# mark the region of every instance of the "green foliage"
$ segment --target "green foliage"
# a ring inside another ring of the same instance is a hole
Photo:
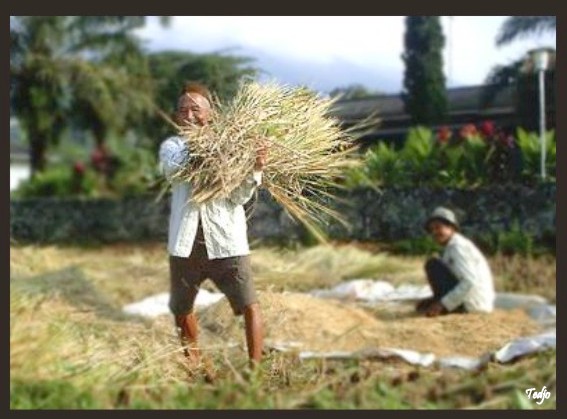
[[[359,167],[353,168],[348,171],[345,177],[345,185],[350,188],[361,187],[366,187],[375,185],[380,186],[388,184],[398,184],[401,180],[400,176],[402,162],[393,146],[382,143],[366,151],[364,158],[365,164]]]
[[[333,98],[337,98],[341,100],[356,99],[361,99],[380,94],[380,92],[370,90],[362,84],[353,84],[343,87],[338,87],[334,89],[329,92],[329,96]]]
[[[536,133],[526,131],[521,128],[517,129],[517,140],[518,146],[521,151],[523,162],[522,176],[525,181],[534,181],[539,175],[541,171],[541,147],[540,136]],[[546,133],[546,142],[545,146],[546,152],[546,171],[548,176],[555,179],[556,173],[556,147],[555,130]]]
[[[68,382],[63,380],[53,380],[47,381],[27,382],[20,380],[16,380],[10,383],[10,409],[93,409],[100,408],[101,404],[96,399],[95,394],[87,389],[80,389]]]
[[[180,75],[187,80],[192,80],[200,82],[206,85],[221,101],[225,101],[233,97],[236,93],[238,89],[240,81],[244,78],[257,76],[258,70],[251,66],[253,59],[248,57],[226,54],[212,53],[210,54],[193,54],[189,58],[180,68]]]
[[[418,127],[409,131],[407,139],[400,153],[399,157],[403,164],[403,172],[398,175],[404,176],[404,183],[414,185],[427,184],[432,182],[436,182],[440,168],[440,156],[441,148],[436,145],[436,140],[431,130],[422,127]]]
[[[62,162],[37,174],[23,183],[14,193],[14,197],[28,198],[35,197],[60,197],[71,196],[104,197],[131,196],[159,190],[159,183],[162,179],[158,172],[157,157],[144,141],[113,136],[108,138],[109,162],[114,168],[107,173],[97,171],[95,166],[82,163],[89,157],[85,150],[77,146],[68,148],[62,156]],[[84,171],[82,175],[76,173],[74,169],[75,164],[82,166]]]
[[[475,135],[468,138],[461,144],[462,154],[457,164],[462,175],[461,176],[466,183],[471,186],[476,186],[484,183],[487,181],[488,167],[488,163],[492,150],[484,139],[482,139],[479,135]]]
[[[528,52],[523,56],[511,63],[504,65],[498,65],[492,68],[485,81],[481,95],[481,107],[487,107],[495,102],[498,96],[502,94],[508,94],[512,96],[516,113],[518,117],[518,125],[529,131],[535,131],[539,129],[540,110],[539,97],[539,76],[536,71],[533,56]],[[549,47],[549,67],[545,72],[545,108],[548,128],[555,128],[556,112],[555,106],[556,100],[555,96],[556,88],[555,68],[556,64],[556,50]]]
[[[498,233],[498,243],[497,252],[505,255],[520,254],[524,256],[531,256],[534,251],[534,240],[531,235],[523,231],[516,226],[509,231],[502,231]]]
[[[14,196],[18,198],[43,197],[55,197],[78,196],[76,195],[91,197],[97,196],[96,189],[97,180],[94,171],[86,170],[83,176],[79,176],[75,174],[71,166],[57,166],[38,173],[33,177],[23,182],[14,193]]]
[[[473,239],[482,251],[487,254],[492,255],[502,254],[508,256],[512,255],[533,256],[537,254],[548,253],[551,249],[548,243],[545,242],[545,236],[541,239],[536,239],[532,233],[523,230],[517,221],[514,222],[509,230],[501,230],[490,233],[478,234],[473,234]]]
[[[440,246],[428,235],[418,237],[416,238],[397,241],[392,244],[392,251],[397,254],[410,255],[431,255],[435,253],[440,251]]]
[[[179,94],[184,84],[188,81],[197,81],[207,86],[219,99],[224,100],[230,99],[236,92],[240,81],[247,77],[255,77],[259,71],[251,65],[253,60],[248,57],[233,55],[222,53],[199,54],[184,52],[166,51],[148,55],[150,73],[155,86],[155,105],[167,115],[173,116]],[[172,131],[172,127],[164,121],[162,117],[156,114],[144,122],[146,134],[154,140],[156,149],[161,140]]]
[[[471,238],[483,253],[489,255],[503,255],[508,256],[515,255],[519,255],[527,257],[542,254],[549,253],[550,249],[549,243],[545,243],[544,240],[538,240],[530,233],[522,230],[516,222],[509,231],[497,231],[490,233],[478,234],[472,233]],[[428,256],[438,252],[442,249],[428,234],[420,237],[396,241],[391,244],[392,253],[404,255],[423,255]]]
[[[523,38],[541,34],[543,32],[556,32],[556,16],[509,16],[503,23],[497,36],[496,42],[498,46],[503,46]]]
[[[444,147],[438,144],[431,130],[420,126],[409,131],[407,139],[402,148],[398,150],[392,145],[381,142],[367,150],[364,157],[365,162],[362,167],[354,169],[347,173],[346,179],[346,186],[351,187],[378,186],[392,186],[401,187],[436,184],[441,185],[447,179],[452,178],[448,173],[454,169],[443,164],[451,161],[451,159],[443,159]]]
[[[133,30],[144,25],[146,17],[140,16],[18,16],[10,18],[10,96],[11,106],[30,140],[32,173],[45,169],[45,154],[48,147],[57,143],[64,130],[70,126],[77,126],[92,131],[99,142],[103,141],[108,131],[123,130],[131,121],[143,117],[151,107],[151,92],[145,60],[140,43]]]
[[[554,255],[556,254],[556,231],[554,230],[548,230],[544,231],[540,239],[536,245],[540,245],[542,249],[546,249],[549,251]]]
[[[396,150],[395,146],[380,142],[367,150],[364,156],[364,164],[360,167],[351,170],[346,174],[346,187],[398,186],[402,187],[412,185],[427,184],[433,181],[440,173],[439,147],[435,146],[435,140],[431,131],[421,126],[410,130],[406,142],[401,150]]]
[[[404,38],[405,49],[402,58],[405,64],[403,98],[406,111],[411,117],[414,124],[428,124],[444,122],[447,112],[447,101],[443,65],[442,50],[445,43],[445,39],[442,30],[439,16],[406,16],[406,30]]]
[[[151,190],[157,190],[158,183],[162,180],[162,176],[159,175],[157,159],[155,154],[146,143],[139,141],[129,143],[124,141],[119,141],[115,138],[109,141],[109,148],[118,161],[119,168],[110,181],[109,188],[115,195],[123,196],[136,195],[146,193]]]
[[[517,140],[500,132],[495,132],[487,136],[481,134],[474,125],[470,124],[462,128],[458,135],[435,133],[428,129],[420,126],[409,130],[405,143],[399,150],[385,142],[380,142],[367,150],[364,156],[364,165],[347,172],[345,184],[348,188],[367,187],[408,187],[425,186],[437,188],[449,187],[464,188],[511,182],[537,182],[540,178],[540,149],[539,136],[534,133],[528,133],[519,127]],[[556,146],[555,133],[552,131],[547,134],[546,147],[547,152],[546,163],[548,176],[555,180],[556,166]]]

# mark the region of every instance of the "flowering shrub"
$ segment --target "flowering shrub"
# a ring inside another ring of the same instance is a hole
[[[495,125],[493,121],[483,121],[479,126],[479,130],[482,135],[486,138],[492,137],[495,133]]]
[[[14,193],[16,197],[58,196],[111,197],[142,194],[153,190],[159,190],[157,183],[161,178],[157,170],[156,157],[153,152],[143,147],[135,147],[124,145],[114,145],[111,149],[103,145],[95,147],[88,158],[67,161],[51,167],[22,183]]]
[[[435,132],[423,127],[417,127],[410,130],[402,148],[398,150],[383,143],[379,143],[368,150],[364,156],[366,163],[363,167],[355,169],[348,173],[346,183],[349,187],[370,186],[393,186],[474,187],[483,185],[513,182],[530,182],[537,181],[539,172],[539,144],[537,135],[518,130],[518,139],[499,128],[491,121],[484,121],[477,126],[473,124],[467,124],[455,131],[447,126],[442,126]],[[555,178],[555,141],[553,133],[549,133],[547,144],[547,159],[548,176]]]
[[[86,169],[85,165],[81,162],[76,162],[71,167],[65,166],[58,166],[50,168],[23,182],[13,194],[17,197],[62,197],[76,195],[91,197],[96,196],[96,175],[91,171]]]

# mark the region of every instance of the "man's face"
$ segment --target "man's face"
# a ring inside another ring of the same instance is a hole
[[[211,107],[209,101],[203,96],[197,93],[192,92],[184,94],[179,98],[176,115],[177,123],[183,126],[190,124],[194,124],[203,126],[207,124],[210,118],[211,112]]]
[[[429,223],[429,231],[433,238],[437,243],[441,245],[445,245],[451,238],[455,231],[454,227],[450,225],[437,220],[434,220]]]

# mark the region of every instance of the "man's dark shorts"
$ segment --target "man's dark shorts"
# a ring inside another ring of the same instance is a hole
[[[236,316],[242,314],[244,307],[256,302],[257,300],[251,273],[250,260],[249,255],[208,260],[201,224],[199,226],[192,252],[188,258],[172,256],[169,257],[170,267],[170,295],[169,308],[174,315],[183,315],[193,311],[193,307],[196,296],[202,282],[208,278],[212,280],[215,285],[227,298]]]

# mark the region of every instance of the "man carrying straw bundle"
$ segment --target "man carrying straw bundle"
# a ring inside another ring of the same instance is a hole
[[[251,366],[260,362],[263,348],[263,328],[261,315],[251,275],[246,219],[243,204],[250,200],[262,180],[262,172],[266,163],[266,146],[257,149],[255,163],[242,183],[226,196],[196,203],[192,198],[193,185],[176,175],[187,166],[186,161],[192,155],[190,134],[187,140],[179,135],[168,138],[160,145],[159,160],[164,174],[172,186],[171,212],[169,226],[168,246],[170,269],[170,296],[169,307],[173,314],[187,358],[197,366],[200,360],[200,352],[197,346],[198,330],[197,319],[194,312],[194,305],[201,283],[209,277],[219,290],[224,293],[236,315],[244,315],[246,341]],[[193,128],[207,127],[213,114],[211,94],[205,86],[195,83],[188,83],[184,88],[177,102],[176,123],[186,134]]]

